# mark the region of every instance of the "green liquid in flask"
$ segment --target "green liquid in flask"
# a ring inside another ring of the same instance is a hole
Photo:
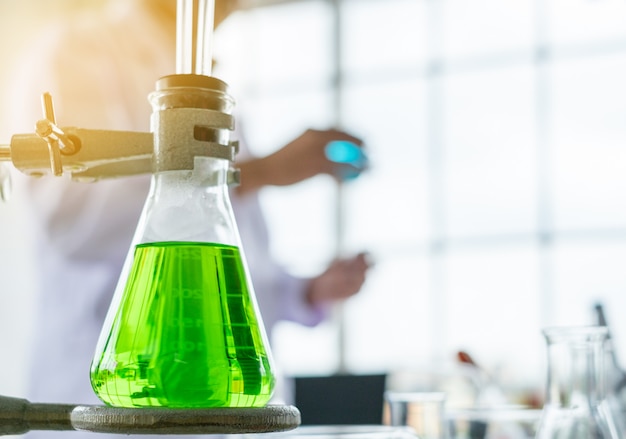
[[[109,405],[121,407],[161,406],[166,407],[262,407],[270,400],[274,385],[274,378],[254,305],[251,299],[240,253],[238,247],[218,244],[186,242],[160,242],[136,245],[132,268],[109,335],[91,367],[91,380],[94,391],[102,401]]]

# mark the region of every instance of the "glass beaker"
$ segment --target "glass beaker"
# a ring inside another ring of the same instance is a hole
[[[106,404],[121,407],[161,406],[166,407],[253,407],[265,405],[271,397],[275,381],[269,347],[250,280],[228,192],[228,182],[235,178],[231,166],[236,147],[228,138],[234,122],[230,114],[233,104],[226,91],[226,84],[214,78],[195,75],[173,75],[159,80],[156,91],[150,96],[153,107],[152,125],[155,138],[154,167],[150,192],[103,328],[91,369],[91,382],[95,392]]]
[[[413,428],[419,438],[424,439],[448,439],[448,434],[446,426],[445,405],[445,400],[446,396],[444,392],[405,392],[387,391],[384,395],[384,401],[383,424],[391,426],[407,426]]]
[[[543,334],[547,343],[548,367],[546,399],[536,439],[622,439],[621,433],[616,427],[606,395],[606,374],[604,344],[607,338],[607,328],[599,326],[588,326],[584,327],[557,327],[544,329]]]

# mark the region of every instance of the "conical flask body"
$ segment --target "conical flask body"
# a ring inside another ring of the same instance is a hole
[[[245,273],[239,249],[233,246],[205,243],[181,242],[162,242],[136,245],[131,271],[111,329],[111,335],[92,374],[94,389],[103,401],[113,406],[223,407],[258,406],[266,403],[271,395],[273,384],[270,362],[260,331],[260,326],[245,278]]]
[[[271,398],[275,382],[269,345],[254,293],[229,197],[228,184],[232,175],[231,161],[222,157],[204,156],[205,138],[209,138],[213,149],[231,145],[221,125],[230,125],[228,114],[209,108],[182,108],[182,116],[178,118],[176,103],[208,94],[210,104],[224,101],[218,92],[185,88],[182,92],[166,90],[155,98],[155,132],[168,131],[162,119],[173,125],[176,135],[155,141],[156,167],[148,197],[98,343],[91,368],[92,387],[99,398],[108,405],[120,407],[167,407],[192,408],[264,406]],[[202,120],[204,129],[199,137],[195,120]],[[164,95],[168,105],[161,105]]]

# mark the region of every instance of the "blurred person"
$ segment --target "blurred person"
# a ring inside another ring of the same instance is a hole
[[[30,388],[27,398],[34,402],[100,404],[90,386],[89,371],[97,340],[149,189],[150,177],[145,175],[97,182],[93,184],[72,182],[66,177],[34,179],[18,175],[17,180],[29,198],[31,227],[36,245],[36,272],[40,278]],[[65,16],[50,26],[20,61],[10,88],[9,126],[14,133],[32,132],[35,121],[41,117],[40,94],[46,90],[52,94],[59,125],[99,129],[148,131],[151,110],[147,98],[158,78],[175,72],[175,24],[176,0],[120,0]],[[365,254],[334,261],[318,277],[302,278],[291,275],[269,256],[269,238],[257,195],[262,187],[291,185],[319,174],[340,175],[345,166],[326,160],[323,147],[331,140],[347,140],[362,146],[360,139],[338,130],[309,130],[269,156],[256,158],[248,154],[244,143],[237,164],[241,171],[241,184],[231,191],[233,206],[262,318],[269,336],[275,323],[280,320],[289,320],[312,326],[325,319],[330,304],[356,294],[364,283],[369,264]],[[215,15],[216,27],[238,6],[235,1],[217,0]],[[290,403],[287,391],[282,396]]]

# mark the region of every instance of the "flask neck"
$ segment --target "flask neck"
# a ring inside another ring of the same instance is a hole
[[[196,190],[203,188],[208,191],[226,191],[229,180],[228,175],[231,169],[230,164],[227,160],[208,157],[194,157],[193,166],[192,170],[172,171],[158,171],[153,173],[151,191],[157,193],[163,194],[170,190],[174,190],[182,194],[183,192],[192,193]]]
[[[553,328],[544,330],[548,351],[548,368],[546,405],[568,408],[579,408],[599,405],[606,397],[606,375],[604,345],[607,336],[606,327],[578,327],[574,328]]]
[[[150,192],[146,202],[134,244],[171,241],[198,242],[208,242],[240,246],[240,241],[229,196],[227,183],[229,168],[229,161],[207,157],[196,157],[194,161],[195,165],[192,170],[181,170],[157,172],[153,174]]]
[[[215,78],[198,75],[172,75],[161,78],[157,83],[157,89],[149,96],[153,109],[151,122],[154,137],[153,172],[151,188],[135,237],[134,244],[171,241],[206,242],[231,245],[240,247],[239,237],[226,185],[236,180],[236,173],[232,168],[238,144],[230,138],[234,127],[233,100],[228,94],[226,84]]]

